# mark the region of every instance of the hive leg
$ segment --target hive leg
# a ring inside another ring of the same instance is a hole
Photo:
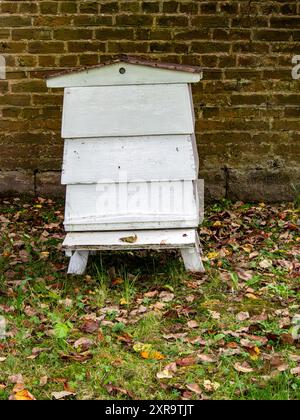
[[[196,232],[196,242],[194,247],[192,248],[183,248],[181,249],[181,253],[184,263],[185,267],[187,271],[196,272],[205,272],[205,271],[201,257],[202,252],[198,235]]]
[[[89,254],[89,251],[75,251],[70,260],[69,266],[68,269],[68,274],[74,274],[79,275],[84,274],[87,266]]]

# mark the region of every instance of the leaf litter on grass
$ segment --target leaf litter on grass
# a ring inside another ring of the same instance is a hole
[[[61,250],[61,243],[64,236],[62,204],[41,197],[36,199],[3,199],[0,204],[0,315],[6,318],[6,341],[0,341],[0,355],[2,374],[0,378],[0,398],[40,399],[131,398],[149,398],[149,388],[153,398],[164,399],[236,399],[270,398],[296,399],[299,394],[299,339],[293,337],[294,319],[300,312],[299,300],[300,284],[300,252],[299,209],[291,203],[275,205],[238,203],[218,203],[208,208],[205,221],[200,231],[205,253],[206,274],[190,275],[185,273],[176,252],[150,253],[105,253],[92,259],[87,275],[70,280],[66,275],[67,260]],[[57,389],[60,382],[63,386],[64,390]]]

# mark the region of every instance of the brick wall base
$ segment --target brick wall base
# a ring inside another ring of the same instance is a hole
[[[218,171],[202,171],[199,176],[205,180],[205,200],[207,203],[225,199],[242,201],[267,202],[292,201],[300,196],[300,167],[281,170],[267,171],[263,169],[254,169],[245,170],[225,169]],[[20,171],[9,171],[5,172],[0,172],[0,196],[27,194],[34,196],[59,197],[62,198],[65,196],[65,187],[60,184],[60,178],[61,174],[58,172],[47,172],[35,173]]]

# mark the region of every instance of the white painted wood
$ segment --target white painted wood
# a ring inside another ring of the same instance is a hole
[[[181,253],[184,263],[185,267],[187,271],[196,272],[205,272],[205,268],[204,268],[201,256],[202,253],[198,233],[195,232],[196,237],[195,238],[195,243],[193,248],[181,248]]]
[[[181,249],[181,253],[184,263],[185,267],[187,271],[196,272],[205,272],[205,271],[199,251],[198,251],[195,246],[193,249]]]
[[[177,134],[194,134],[194,126],[192,110],[188,85],[180,84],[164,84],[160,85],[120,86],[112,86],[77,88],[65,88],[62,135],[63,138],[76,138],[99,137],[160,135]]]
[[[117,230],[135,229],[150,229],[155,228],[159,229],[177,227],[197,227],[199,222],[199,209],[197,205],[197,192],[193,181],[171,181],[167,182],[159,182],[121,183],[78,185],[67,185],[65,220],[65,227],[67,231]]]
[[[83,251],[85,250],[81,251],[75,251],[71,258],[68,269],[68,274],[80,275],[84,274],[87,266],[89,254],[89,251]]]
[[[164,69],[150,67],[126,63],[117,63],[101,67],[88,69],[74,73],[67,74],[54,77],[50,77],[47,81],[47,86],[50,88],[73,87],[103,86],[118,85],[129,85],[152,84],[177,83],[195,83],[200,81],[202,77],[202,73],[194,73]],[[121,74],[120,71],[121,67],[125,69],[125,73]]]
[[[194,140],[190,135],[173,136],[129,137],[122,138],[118,137],[90,139],[65,139],[64,157],[62,177],[62,184],[78,184],[124,182],[147,181],[190,180],[197,180],[198,168],[198,163],[194,155]]]
[[[84,232],[68,233],[63,244],[63,248],[67,250],[115,250],[146,249],[157,249],[188,248],[194,248],[196,241],[196,234],[195,229],[174,229],[170,230],[145,230],[102,232]],[[125,237],[136,238],[136,242],[131,243],[120,240]]]

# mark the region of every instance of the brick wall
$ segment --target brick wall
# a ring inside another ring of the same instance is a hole
[[[196,124],[202,175],[206,180],[208,197],[216,199],[225,197],[246,200],[276,200],[291,199],[300,193],[300,82],[291,78],[292,56],[300,53],[300,1],[270,1],[235,0],[229,1],[161,1],[157,0],[139,1],[19,1],[0,1],[0,53],[6,57],[7,71],[6,80],[0,80],[0,191],[14,190],[18,192],[44,193],[51,194],[60,192],[59,181],[62,153],[62,142],[60,138],[62,91],[48,91],[43,78],[47,73],[76,66],[94,65],[120,53],[127,53],[167,61],[204,66],[204,81],[193,88],[197,120]]]

